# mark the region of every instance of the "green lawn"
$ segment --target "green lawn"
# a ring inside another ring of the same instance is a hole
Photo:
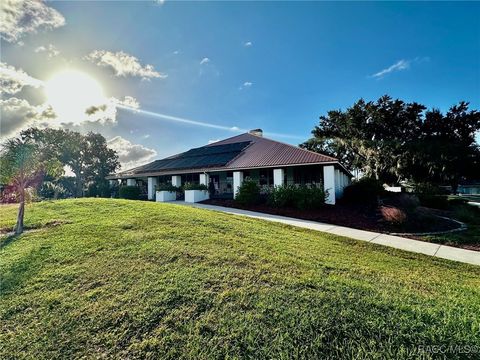
[[[29,232],[17,239],[2,239],[0,318],[1,324],[0,359],[37,358],[153,358],[187,359],[206,358],[266,358],[275,359],[308,358],[394,359],[439,356],[431,353],[420,353],[419,345],[480,346],[480,267],[452,262],[284,225],[175,205],[123,200],[82,199],[39,203],[27,206],[26,225],[34,228],[49,225]],[[0,206],[0,229],[14,225],[16,206]],[[480,354],[450,353],[448,357],[474,358]]]

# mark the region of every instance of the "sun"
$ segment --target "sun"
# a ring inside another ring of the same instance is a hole
[[[56,74],[45,83],[45,91],[47,98],[47,102],[50,104],[60,120],[64,122],[72,122],[77,123],[85,120],[87,116],[86,111],[89,107],[105,104],[107,100],[104,94],[103,89],[99,82],[87,74],[83,72],[75,70],[64,70]]]

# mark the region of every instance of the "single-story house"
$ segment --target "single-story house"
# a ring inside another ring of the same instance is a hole
[[[344,187],[350,184],[352,176],[348,170],[335,158],[310,151],[291,145],[265,138],[261,129],[256,129],[245,133],[159,160],[128,170],[113,174],[108,177],[111,181],[119,181],[125,185],[141,186],[148,193],[148,199],[155,199],[155,186],[164,183],[170,183],[175,186],[180,186],[186,183],[195,183],[208,185],[211,181],[215,188],[215,197],[234,198],[237,191],[244,179],[250,179],[258,182],[261,187],[268,187],[295,184],[322,187],[328,192],[326,203],[335,204],[336,199],[342,196]]]

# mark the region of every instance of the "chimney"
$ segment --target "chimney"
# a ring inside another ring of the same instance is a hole
[[[249,135],[250,134],[260,137],[263,137],[263,130],[261,129],[253,129],[249,131]]]

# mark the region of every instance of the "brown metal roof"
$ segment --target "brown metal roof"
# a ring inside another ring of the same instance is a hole
[[[154,176],[187,173],[195,173],[207,171],[215,171],[266,167],[283,166],[320,164],[321,163],[338,163],[338,159],[310,151],[288,144],[272,140],[259,136],[247,133],[232,137],[204,146],[204,149],[224,145],[243,143],[250,143],[245,147],[242,146],[242,150],[233,158],[224,165],[210,168],[201,166],[197,167],[178,169],[156,169],[155,164],[169,159],[173,159],[186,153],[172,156],[162,160],[158,160],[149,164],[112,175],[107,178],[111,179],[144,176]],[[203,148],[193,149],[198,150]]]
[[[283,165],[303,164],[307,164],[339,161],[332,157],[306,150],[298,147],[248,133],[238,135],[206,146],[212,146],[229,144],[233,143],[251,141],[250,145],[245,148],[239,155],[224,166],[229,169]]]

